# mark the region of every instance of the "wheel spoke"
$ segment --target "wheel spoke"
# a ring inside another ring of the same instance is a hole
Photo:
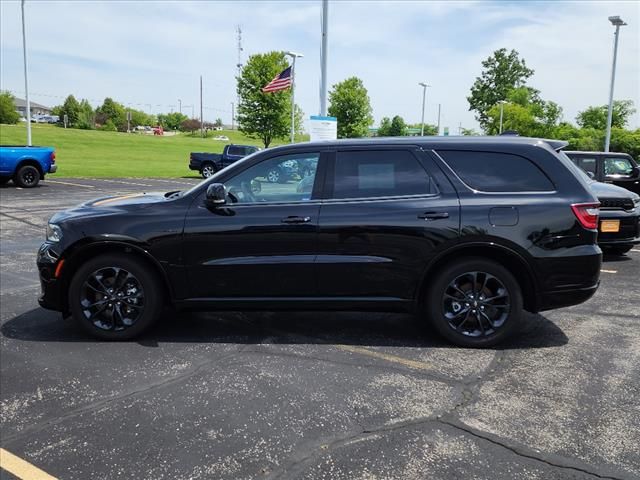
[[[508,295],[506,294],[499,294],[492,297],[486,298],[483,301],[483,303],[487,303],[492,302],[498,299],[503,298],[508,298]]]
[[[458,324],[457,324],[456,328],[459,329],[466,323],[470,316],[470,310],[468,309],[462,313],[466,313],[465,318]]]
[[[480,311],[480,315],[485,317],[486,318],[488,323],[491,328],[495,328],[494,324],[493,323],[489,317],[484,312]]]
[[[94,312],[89,315],[88,320],[92,320],[96,317],[101,314],[106,310],[107,306],[105,303],[101,308],[98,309]]]
[[[482,323],[481,316],[477,311],[476,314],[475,314],[477,322],[480,328],[481,332],[483,336],[486,335],[486,331],[483,324]]]

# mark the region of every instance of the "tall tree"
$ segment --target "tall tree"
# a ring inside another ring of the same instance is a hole
[[[407,136],[407,126],[404,120],[401,116],[397,115],[393,117],[391,122],[390,131],[390,136]]]
[[[237,115],[239,130],[251,137],[258,138],[263,142],[265,148],[269,146],[274,139],[286,137],[290,130],[290,113],[291,93],[290,89],[271,93],[263,93],[262,88],[287,67],[288,63],[283,53],[274,51],[264,54],[258,54],[250,56],[237,80],[237,92],[240,98]]]
[[[386,137],[391,136],[391,120],[387,117],[383,117],[381,120],[380,125],[377,131],[377,136],[382,137]]]
[[[585,110],[578,113],[576,120],[579,126],[586,128],[592,128],[605,131],[608,113],[608,105],[590,106]],[[634,102],[631,100],[617,100],[613,102],[612,113],[612,128],[623,128],[627,125],[629,117],[635,113]]]
[[[489,120],[488,111],[501,100],[505,100],[512,89],[526,85],[527,79],[533,75],[534,71],[526,66],[525,60],[520,58],[516,49],[509,52],[504,48],[495,51],[492,55],[482,62],[483,70],[480,77],[477,77],[471,89],[470,95],[467,99],[469,103],[469,110],[476,112],[476,118],[483,129],[487,130]]]
[[[68,95],[63,104],[60,110],[61,120],[66,114],[67,116],[69,125],[75,125],[79,118],[81,109],[80,108],[80,104],[77,100],[73,95]]]
[[[159,124],[163,126],[165,129],[172,130],[178,130],[183,122],[189,118],[187,116],[179,112],[175,112],[167,114],[159,114],[157,119]]]
[[[5,124],[14,124],[18,122],[20,118],[20,114],[16,110],[14,102],[14,96],[9,92],[0,92],[0,123]]]
[[[339,138],[348,138],[363,137],[368,134],[368,127],[373,124],[372,110],[368,93],[363,84],[362,80],[356,77],[351,77],[333,86],[329,95],[330,105],[328,111],[330,115],[336,117],[338,125],[337,128]]]

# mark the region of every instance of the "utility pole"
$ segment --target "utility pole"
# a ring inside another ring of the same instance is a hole
[[[200,75],[200,117],[201,133],[201,137],[204,138],[204,130],[203,111],[203,92],[202,79],[202,75]]]
[[[181,99],[178,99],[179,108],[179,112],[181,115],[182,111],[182,103]]]
[[[503,114],[504,104],[508,103],[508,102],[504,100],[501,100],[497,102],[500,104],[500,110],[499,129],[499,134],[502,134],[503,128]]]
[[[441,115],[441,105],[439,102],[438,107],[438,113],[437,132],[437,136],[441,135],[440,134]]]
[[[322,5],[322,26],[321,65],[320,99],[320,116],[327,116],[327,69],[328,47],[328,0],[323,0]]]
[[[459,125],[458,132],[460,136],[462,133],[462,122],[459,122]]]
[[[232,130],[236,129],[235,128],[235,107],[234,102],[231,102],[232,114]]]
[[[25,86],[26,115],[27,133],[27,146],[32,146],[31,121],[31,113],[29,93],[28,85],[27,50],[26,38],[25,19],[24,8],[25,4],[25,0],[21,0],[22,27],[23,47],[24,76]]]

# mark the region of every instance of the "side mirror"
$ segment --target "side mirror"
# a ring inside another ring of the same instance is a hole
[[[207,187],[206,196],[206,202],[208,206],[214,207],[226,204],[226,190],[224,184],[218,183],[213,183]]]
[[[636,178],[640,177],[640,166],[634,166],[632,172],[632,178]]]

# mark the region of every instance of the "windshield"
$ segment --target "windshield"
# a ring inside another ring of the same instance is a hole
[[[249,155],[227,166],[216,172],[211,176],[209,178],[205,179],[189,189],[181,192],[181,196],[189,195],[197,191],[202,188],[206,189],[206,186],[212,183],[216,183],[218,178],[226,172],[230,167],[234,167],[260,153],[262,153],[260,149]]]

